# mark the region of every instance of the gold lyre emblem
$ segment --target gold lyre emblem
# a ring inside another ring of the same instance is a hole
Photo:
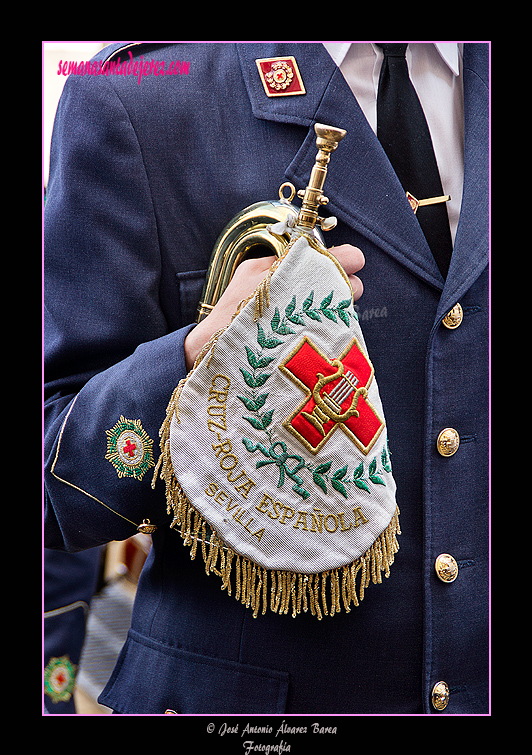
[[[344,376],[344,366],[340,360],[335,359],[330,362],[337,370],[333,375],[325,376],[321,373],[316,373],[317,381],[312,390],[312,394],[315,404],[312,413],[302,412],[303,416],[325,437],[324,425],[331,420],[336,423],[343,423],[352,417],[359,417],[359,413],[356,407],[360,396],[366,398],[368,390],[364,387],[357,388],[358,379],[349,369]],[[339,379],[341,380],[330,393],[322,393],[323,388],[330,383]],[[352,396],[350,404],[346,410],[342,412],[342,405],[347,399]]]
[[[368,399],[368,392],[373,376],[373,367],[355,337],[338,357],[330,359],[306,336],[279,366],[280,371],[306,393],[304,400],[282,425],[312,453],[316,455],[338,427],[365,455],[369,452],[384,427],[384,423]]]

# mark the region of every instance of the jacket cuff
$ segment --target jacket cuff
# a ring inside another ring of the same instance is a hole
[[[76,551],[136,534],[138,526],[146,519],[156,526],[168,519],[162,482],[152,488],[153,471],[159,456],[159,430],[165,418],[167,406],[178,383],[185,376],[184,339],[193,326],[188,326],[168,335],[140,345],[132,355],[93,377],[56,418],[46,432],[46,446],[50,449],[45,466],[45,547]]]

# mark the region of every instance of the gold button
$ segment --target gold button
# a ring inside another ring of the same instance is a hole
[[[165,715],[178,715],[176,711],[172,709],[166,709],[165,711]]]
[[[447,583],[453,582],[458,577],[458,565],[455,559],[450,554],[441,554],[436,558],[435,567],[436,574],[441,581]]]
[[[432,696],[431,698],[433,707],[439,711],[443,710],[448,706],[450,694],[448,685],[443,681],[438,681],[434,686],[432,690]]]
[[[437,439],[437,450],[442,456],[447,457],[454,455],[458,449],[460,441],[458,432],[453,428],[446,428],[441,431]]]
[[[461,306],[458,302],[447,314],[443,319],[442,323],[446,328],[450,329],[454,329],[460,326],[462,322],[463,318],[463,311]]]

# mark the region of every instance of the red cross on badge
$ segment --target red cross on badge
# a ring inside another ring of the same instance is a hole
[[[131,459],[133,457],[136,450],[137,446],[128,439],[126,444],[123,447],[123,453],[128,455]]]
[[[368,389],[373,378],[373,366],[361,349],[355,337],[338,358],[330,360],[306,336],[296,349],[280,366],[281,371],[305,392],[306,398],[294,413],[283,423],[286,429],[313,453],[317,453],[339,426],[349,439],[365,454],[369,452],[384,427],[384,423],[367,399]]]
[[[293,56],[278,57],[257,59],[256,62],[259,74],[264,87],[265,92],[268,97],[274,97],[296,95],[304,95],[306,91],[296,62]]]

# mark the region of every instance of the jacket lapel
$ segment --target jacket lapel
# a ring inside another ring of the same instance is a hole
[[[460,216],[452,258],[444,290],[438,308],[438,319],[446,314],[471,286],[487,266],[489,259],[489,94],[488,86],[489,76],[488,44],[484,43],[464,44],[464,107],[465,129],[464,188]]]
[[[237,45],[245,81],[254,115],[259,118],[309,127],[308,135],[286,170],[286,178],[300,188],[305,187],[316,156],[314,123],[321,122],[344,128],[347,132],[331,162],[324,190],[330,201],[328,210],[377,245],[416,275],[437,289],[444,290],[444,282],[423,234],[392,168],[380,144],[341,73],[321,44],[282,44]],[[479,131],[484,127],[477,122],[477,99],[480,89],[485,86],[474,71],[466,68],[464,84],[466,95],[466,161],[463,205],[453,258],[445,286],[446,295],[440,303],[443,311],[448,311],[456,301],[447,306],[447,301],[464,288],[487,262],[487,252],[477,228],[485,216],[472,229],[469,224],[481,194],[485,195],[486,171],[479,177],[478,166],[483,160],[485,145],[478,143]],[[255,61],[259,57],[279,57],[289,55],[295,56],[306,90],[306,95],[269,98],[265,94]],[[470,56],[465,65],[476,66],[475,55]]]
[[[321,44],[284,44],[238,45],[242,68],[254,115],[259,118],[302,125],[309,128],[308,135],[286,171],[286,177],[300,189],[306,186],[316,155],[314,123],[320,122],[344,128],[347,132],[331,162],[324,190],[330,201],[326,214],[333,214],[383,249],[414,273],[439,289],[443,289],[443,281],[428,246],[397,178],[381,146],[339,69]],[[306,89],[306,95],[269,98],[264,92],[255,61],[256,57],[276,57],[294,55]]]
[[[329,210],[431,285],[442,288],[443,281],[423,234],[388,159],[340,71],[335,70],[314,117],[315,121],[340,126],[348,132],[338,149],[342,153],[332,157],[324,192],[330,200]],[[288,168],[287,175],[292,182],[305,186],[316,156],[315,136],[312,128],[305,143]]]

